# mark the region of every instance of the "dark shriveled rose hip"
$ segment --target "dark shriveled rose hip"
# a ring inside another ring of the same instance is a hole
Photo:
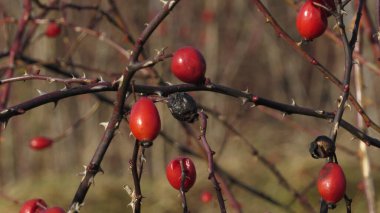
[[[195,121],[198,117],[197,110],[197,105],[195,101],[189,94],[182,92],[178,93],[175,93],[168,96],[168,100],[167,105],[171,113],[177,120],[184,121],[191,123]]]

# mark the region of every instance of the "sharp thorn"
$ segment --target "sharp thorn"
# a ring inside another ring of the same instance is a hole
[[[44,95],[48,93],[42,91],[38,89],[37,90],[37,91],[39,95]]]

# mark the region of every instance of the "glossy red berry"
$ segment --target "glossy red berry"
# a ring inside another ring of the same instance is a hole
[[[297,29],[302,38],[306,40],[312,40],[318,37],[323,34],[327,27],[327,20],[326,13],[320,7],[313,5],[313,4],[312,0],[307,0],[303,6],[300,9],[297,16],[296,23]]]
[[[37,199],[32,199],[28,200],[24,203],[20,209],[19,213],[42,213],[47,207],[47,205],[45,201],[39,198],[35,198]]]
[[[170,161],[166,168],[166,175],[168,180],[172,187],[178,190],[180,189],[181,185],[182,176],[181,163],[179,162],[182,162],[185,175],[183,190],[183,191],[187,192],[193,185],[195,183],[196,177],[196,172],[195,167],[191,159],[184,157],[178,157]]]
[[[63,208],[59,207],[50,207],[52,208],[48,208],[41,213],[66,213],[66,212]]]
[[[209,203],[212,199],[213,196],[212,195],[209,191],[204,191],[203,193],[202,191],[201,197],[201,201],[204,203]]]
[[[337,10],[336,9],[336,7],[334,1],[335,0],[313,0],[313,1],[322,5],[332,10],[333,11]],[[329,12],[325,10],[325,11],[327,15],[327,17],[331,16],[332,14]]]
[[[35,150],[42,150],[51,146],[53,142],[51,139],[44,137],[36,137],[32,139],[29,144],[30,148],[34,149]]]
[[[157,109],[153,101],[146,97],[142,97],[133,105],[130,114],[129,121],[129,125],[132,133],[136,139],[140,141],[143,146],[149,146],[154,139],[156,138],[159,133],[161,126],[160,117]]]
[[[196,49],[192,47],[184,47],[179,49],[174,53],[171,64],[171,71],[177,78],[186,83],[196,84],[200,84],[204,83],[205,79],[206,63],[204,58],[202,54]]]
[[[318,190],[321,196],[327,203],[334,204],[338,202],[338,201],[342,199],[345,193],[346,185],[346,181],[344,173],[342,169],[338,164],[334,163],[326,163],[319,173],[319,175],[317,183]]]
[[[45,29],[45,34],[47,37],[54,38],[58,36],[61,32],[61,28],[60,25],[55,22],[50,22],[47,26],[46,31]]]

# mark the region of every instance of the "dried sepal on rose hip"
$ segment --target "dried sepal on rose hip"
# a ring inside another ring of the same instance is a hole
[[[186,83],[195,84],[203,84],[205,81],[206,62],[203,56],[200,51],[190,46],[186,46],[179,49],[174,53],[171,63],[171,70],[174,75],[180,80]]]
[[[296,26],[299,33],[303,39],[308,41],[316,38],[323,34],[327,28],[327,16],[325,10],[313,4],[313,0],[307,0],[304,4],[300,9],[297,15],[296,22]]]
[[[319,176],[317,181],[317,185],[318,191],[322,198],[328,205],[330,208],[334,208],[337,202],[339,202],[344,196],[346,188],[346,181],[344,173],[342,169],[339,164],[331,162],[327,163],[326,163],[320,171]]]
[[[171,113],[177,120],[184,121],[191,123],[195,121],[198,117],[198,112],[197,105],[194,99],[189,94],[182,92],[178,92],[180,93],[175,93],[168,96],[167,101],[167,105]]]
[[[34,198],[36,199],[31,199],[24,202],[20,209],[19,213],[41,213],[47,208],[47,204],[46,203],[43,199],[39,198]]]
[[[177,157],[169,162],[166,168],[166,173],[167,179],[171,186],[176,189],[179,190],[181,189],[182,173],[181,162],[183,166],[183,171],[185,175],[184,180],[183,187],[183,191],[186,192],[193,186],[196,180],[196,170],[194,164],[190,158],[184,157]]]
[[[160,131],[161,127],[161,123],[159,113],[153,101],[146,97],[141,97],[132,107],[130,113],[129,119],[129,123],[130,129],[135,138],[139,141],[142,146],[147,148],[152,145],[152,141],[156,138]]]
[[[318,136],[310,145],[309,151],[312,157],[316,159],[323,158],[331,157],[334,155],[335,151],[335,145],[331,139],[329,137],[325,136]]]

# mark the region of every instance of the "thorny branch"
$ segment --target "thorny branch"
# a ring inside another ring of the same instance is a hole
[[[100,164],[112,140],[116,130],[119,126],[124,114],[124,104],[126,99],[126,95],[130,86],[130,83],[134,75],[142,66],[137,63],[140,54],[145,43],[153,32],[180,0],[172,0],[165,3],[165,4],[161,11],[152,20],[143,31],[136,43],[129,63],[120,79],[120,83],[118,86],[117,98],[112,115],[109,121],[103,136],[89,165],[88,165],[86,173],[84,178],[80,184],[76,193],[73,199],[70,211],[74,212],[78,212],[79,210],[78,206],[82,205],[83,202],[89,188],[95,176],[100,169]]]
[[[204,150],[207,154],[208,164],[208,170],[209,174],[208,178],[210,179],[214,186],[217,196],[220,209],[220,213],[221,212],[225,213],[226,211],[224,200],[221,189],[217,180],[214,173],[215,171],[214,165],[213,156],[216,152],[212,151],[206,139],[207,119],[207,115],[203,112],[202,111],[198,113],[200,118],[201,127],[200,128],[200,137],[199,139]]]
[[[337,78],[325,67],[321,64],[313,57],[299,46],[298,47],[297,42],[292,39],[280,26],[260,0],[251,0],[256,5],[258,10],[262,13],[266,20],[266,22],[270,24],[278,35],[282,39],[292,47],[298,53],[309,62],[315,66],[323,74],[325,78],[329,80],[337,86],[342,90],[344,89],[343,83]],[[349,93],[349,100],[353,106],[363,117],[367,126],[372,128],[380,133],[380,127],[374,122],[372,120],[366,113],[351,93]]]
[[[246,103],[252,103],[254,107],[260,105],[285,113],[285,115],[297,114],[330,120],[334,118],[334,113],[322,110],[312,109],[290,104],[286,104],[274,101],[249,93],[224,86],[215,84],[212,84],[199,86],[187,84],[183,84],[179,85],[167,86],[163,87],[157,86],[135,85],[134,89],[136,92],[148,95],[154,95],[167,96],[170,94],[177,92],[202,91],[210,91],[241,99]],[[20,115],[36,107],[49,103],[56,103],[60,100],[65,98],[83,94],[95,93],[109,91],[116,91],[119,86],[118,82],[100,82],[92,84],[70,88],[41,95],[30,100],[8,108],[0,112],[0,122],[5,123],[14,116]],[[380,140],[369,136],[346,121],[342,119],[340,125],[356,137],[363,141],[368,145],[371,145],[380,148]],[[131,87],[128,91],[132,91]]]

